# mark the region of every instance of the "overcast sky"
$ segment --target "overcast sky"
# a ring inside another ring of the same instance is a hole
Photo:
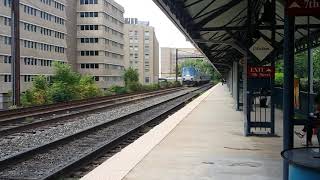
[[[118,3],[122,5],[125,9],[125,17],[129,17],[136,18],[143,21],[149,21],[151,26],[155,27],[156,35],[160,44],[160,47],[180,47],[178,48],[193,47],[191,43],[187,42],[184,36],[167,17],[157,6],[152,0],[114,0]]]

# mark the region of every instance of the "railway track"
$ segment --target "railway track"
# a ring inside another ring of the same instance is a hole
[[[187,92],[150,106],[148,107],[117,118],[111,121],[101,123],[71,135],[23,152],[13,155],[8,158],[0,160],[0,179],[55,179],[68,172],[75,169],[96,157],[102,152],[113,147],[126,138],[131,135],[138,129],[148,123],[165,116],[170,112],[209,88],[211,86],[206,86]]]
[[[65,103],[49,105],[48,107],[44,106],[25,108],[0,112],[0,136],[9,135],[21,131],[45,125],[45,124],[58,122],[73,117],[77,116],[84,113],[88,113],[101,110],[107,108],[118,106],[128,103],[130,103],[161,95],[170,93],[178,90],[182,90],[182,88],[173,88],[169,89],[157,91],[135,94],[124,95],[107,97],[95,98],[84,100],[74,101],[69,103]]]

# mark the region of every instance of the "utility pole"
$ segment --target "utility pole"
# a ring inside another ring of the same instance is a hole
[[[20,12],[19,8],[20,0],[12,0],[11,9],[11,44],[12,64],[12,80],[13,80],[12,84],[13,98],[12,96],[13,105],[18,106],[20,106]]]
[[[178,64],[178,48],[176,48],[176,82],[178,82],[178,72],[179,74],[178,69],[179,71]]]

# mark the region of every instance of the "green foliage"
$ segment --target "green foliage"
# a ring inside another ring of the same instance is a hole
[[[306,91],[307,93],[308,89],[308,82],[307,78],[303,78],[301,79],[300,80],[300,87],[301,91]],[[314,84],[313,89],[314,87],[314,92],[320,92],[320,79],[314,79]]]
[[[137,92],[142,90],[143,89],[141,84],[138,82],[134,82],[130,81],[126,84],[128,85],[126,86],[129,92]]]
[[[23,105],[25,106],[38,105],[47,104],[51,102],[51,100],[48,96],[49,83],[47,81],[45,76],[36,76],[33,82],[33,87],[29,90],[22,94],[21,100]]]
[[[85,75],[86,76],[82,76],[79,83],[79,88],[80,96],[82,99],[94,97],[102,96],[103,93],[102,92],[98,86],[96,85],[94,80],[91,76]]]
[[[303,91],[307,91],[308,90],[307,83],[308,72],[307,71],[308,67],[307,56],[307,52],[303,52],[295,55],[295,77],[300,79],[301,90]],[[314,91],[316,92],[320,92],[320,48],[317,48],[313,49],[313,63],[314,83]],[[283,84],[283,74],[284,70],[283,65],[283,59],[281,59],[276,62],[276,75],[275,79],[277,87],[278,86],[282,86]]]
[[[71,100],[80,99],[80,95],[78,93],[77,95],[77,90],[72,86],[71,86],[66,83],[60,82],[54,82],[51,86],[49,91],[49,95],[53,102],[57,103],[58,102],[66,102]]]
[[[37,76],[34,80],[33,85],[31,89],[22,94],[22,104],[25,106],[41,105],[60,102],[64,102],[79,99],[101,96],[102,92],[96,84],[91,76],[82,76],[79,74],[72,71],[70,65],[59,63],[53,63],[55,74],[52,78],[52,83],[47,82],[46,76]]]
[[[127,89],[124,87],[117,86],[113,86],[109,88],[107,92],[107,93],[110,92],[113,94],[123,94],[128,93]]]
[[[275,86],[282,87],[283,85],[284,74],[282,73],[275,73]]]
[[[160,85],[158,84],[152,84],[148,85],[144,85],[142,86],[142,90],[147,91],[152,91],[159,90],[160,89]]]
[[[129,67],[129,68],[125,70],[124,75],[125,86],[127,87],[130,84],[139,82],[139,75],[138,71],[134,69],[131,67]]]
[[[58,62],[54,62],[53,65],[55,73],[55,74],[52,79],[54,83],[58,82],[62,82],[69,86],[76,85],[78,84],[81,78],[81,75],[73,71],[72,70],[70,65],[64,64]]]

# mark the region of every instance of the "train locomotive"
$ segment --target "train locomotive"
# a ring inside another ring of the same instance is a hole
[[[203,73],[199,70],[193,67],[183,67],[182,70],[182,84],[188,86],[196,86],[208,83],[210,82],[210,76],[209,76],[204,73]]]

